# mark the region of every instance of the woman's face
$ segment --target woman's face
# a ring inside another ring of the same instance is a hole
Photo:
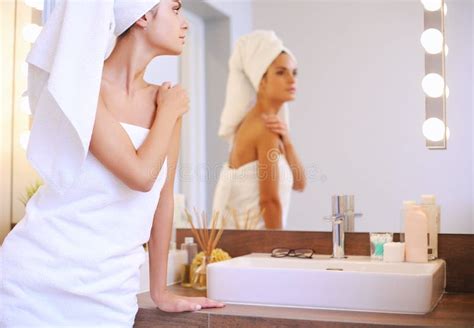
[[[184,46],[186,34],[188,27],[188,23],[182,14],[182,4],[180,0],[161,0],[160,3],[146,14],[147,22],[146,34],[153,48],[158,49],[161,55],[180,55]]]
[[[295,99],[297,82],[296,78],[297,72],[296,62],[286,53],[281,53],[271,64],[261,81],[258,93],[273,101],[285,102],[290,101]]]

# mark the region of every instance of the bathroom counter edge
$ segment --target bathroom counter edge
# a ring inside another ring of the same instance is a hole
[[[198,312],[178,313],[165,313],[156,308],[148,293],[138,294],[139,309],[134,327],[167,326],[178,327],[182,326],[205,327],[270,327],[274,326],[285,327],[317,327],[324,323],[331,323],[331,327],[345,327],[388,326],[433,327],[474,327],[474,293],[446,293],[436,308],[431,312],[425,315],[416,315],[330,310],[241,305],[229,304],[220,309],[204,309]],[[168,288],[176,294],[184,296],[206,296],[205,292],[174,285]]]

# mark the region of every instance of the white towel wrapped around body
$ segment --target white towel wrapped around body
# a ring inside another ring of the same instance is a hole
[[[149,240],[154,216],[167,175],[168,165],[166,159],[151,190],[147,192],[132,190],[109,170],[88,150],[96,112],[104,59],[114,37],[114,12],[127,11],[117,22],[122,30],[131,25],[137,18],[136,5],[142,15],[160,1],[116,0],[124,6],[114,8],[113,0],[88,1],[60,0],[48,20],[28,57],[29,69],[28,91],[34,119],[28,149],[28,157],[45,182],[27,203],[24,216],[6,237],[0,249],[0,327],[132,327],[138,309],[137,296],[140,280],[140,268],[147,255],[142,245]],[[139,148],[150,132],[146,128],[120,122],[135,148]]]
[[[215,190],[213,202],[213,211],[218,211],[227,214],[226,228],[243,229],[265,229],[265,223],[263,217],[259,216],[254,220],[247,221],[248,213],[251,217],[256,217],[262,210],[259,203],[260,199],[258,169],[258,161],[254,161],[243,165],[236,169],[230,168],[227,162],[222,167],[217,185]],[[278,168],[279,182],[278,186],[282,212],[282,228],[286,229],[293,181],[293,177],[292,172],[285,157],[281,154],[278,159]],[[235,209],[237,216],[233,221],[231,218]]]

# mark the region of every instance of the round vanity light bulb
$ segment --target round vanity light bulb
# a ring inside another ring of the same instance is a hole
[[[436,11],[441,9],[442,1],[440,0],[421,0],[421,2],[426,10],[429,11]]]
[[[25,4],[29,6],[38,10],[42,11],[44,7],[44,0],[24,0]]]
[[[433,28],[429,28],[422,33],[420,40],[422,45],[427,53],[432,54],[437,54],[441,52],[442,51],[443,41],[443,37],[442,33],[438,30]]]
[[[36,24],[27,24],[23,29],[22,33],[24,40],[28,42],[33,43],[35,42],[42,29],[42,27]]]
[[[431,141],[436,142],[440,141],[444,139],[445,129],[445,125],[443,121],[438,118],[433,117],[428,119],[423,123],[422,131],[423,129],[423,134],[425,138]],[[451,133],[448,132],[450,128],[446,128],[446,134],[447,136]]]
[[[20,134],[20,144],[22,148],[26,151],[28,146],[30,135],[30,131],[28,130],[29,131],[25,131]]]
[[[429,73],[423,78],[422,82],[422,86],[423,90],[427,96],[434,98],[437,98],[443,95],[444,89],[444,81],[443,77],[436,73]]]

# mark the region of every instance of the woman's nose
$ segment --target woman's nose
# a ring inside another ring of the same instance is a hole
[[[186,30],[190,29],[189,28],[189,24],[186,18],[183,18],[182,28]]]
[[[289,76],[288,81],[292,84],[294,84],[296,80],[296,78],[294,74],[290,73]]]

